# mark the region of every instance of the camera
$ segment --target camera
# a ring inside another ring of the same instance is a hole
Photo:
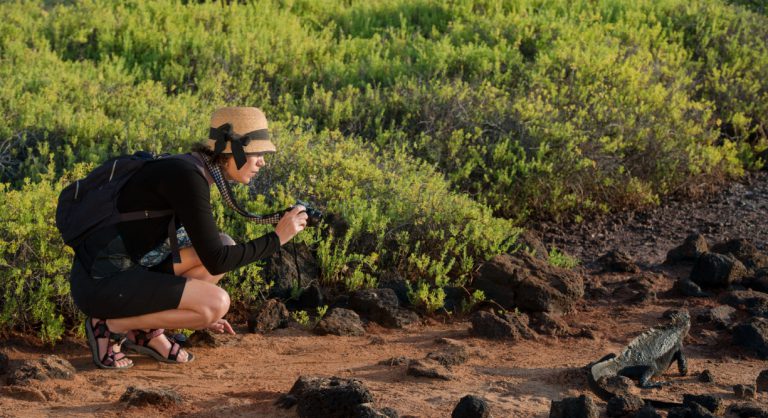
[[[299,205],[306,207],[306,213],[308,216],[307,222],[307,226],[311,226],[314,227],[318,225],[323,219],[323,213],[319,210],[315,208],[310,204],[304,201],[300,200],[296,200],[296,202],[294,206]]]

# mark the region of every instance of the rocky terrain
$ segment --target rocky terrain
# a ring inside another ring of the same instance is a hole
[[[238,416],[482,417],[713,416],[768,417],[768,227],[764,221],[768,202],[768,173],[762,172],[697,201],[671,200],[650,211],[620,214],[575,225],[539,224],[523,237],[528,251],[498,256],[481,267],[473,284],[496,302],[482,302],[464,315],[423,317],[408,308],[396,283],[380,290],[359,292],[332,307],[321,321],[302,325],[290,320],[289,307],[273,299],[236,324],[237,336],[195,333],[187,344],[197,359],[189,365],[160,364],[146,357],[133,356],[135,366],[129,370],[105,371],[94,368],[85,342],[71,338],[52,348],[17,335],[0,342],[0,417],[33,416],[170,416],[201,417]],[[597,382],[608,396],[590,386],[588,365],[611,353],[617,354],[642,332],[665,323],[671,312],[689,311],[690,326],[682,340],[688,372],[682,377],[674,364],[651,382],[667,382],[659,388],[640,389],[635,381],[620,377]],[[571,269],[555,267],[545,257],[552,245],[581,261]],[[307,290],[301,303],[311,305],[322,289]],[[459,309],[463,295],[449,291],[449,304]],[[652,400],[664,408],[644,406],[644,400]]]

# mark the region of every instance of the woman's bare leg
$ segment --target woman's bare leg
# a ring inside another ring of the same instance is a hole
[[[193,247],[189,247],[180,250],[181,263],[173,264],[174,275],[201,280],[215,284],[224,276],[224,274],[212,275],[202,264],[202,262]],[[224,245],[235,245],[235,241],[231,237],[224,233],[220,233],[220,237]]]
[[[224,316],[229,308],[230,300],[227,292],[213,284],[201,280],[187,279],[180,303],[178,308],[137,316],[107,320],[107,327],[114,332],[121,333],[136,329],[175,328],[200,329],[205,328]],[[165,355],[171,348],[171,343],[165,338],[155,338],[149,342],[149,346]],[[187,353],[181,349],[177,358],[179,362],[187,362]]]

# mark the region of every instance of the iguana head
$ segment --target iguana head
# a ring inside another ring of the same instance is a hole
[[[670,318],[671,322],[670,323],[671,327],[682,330],[682,335],[686,335],[690,328],[690,315],[687,309],[681,309],[671,313]]]

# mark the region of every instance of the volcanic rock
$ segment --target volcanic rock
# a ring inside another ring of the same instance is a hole
[[[284,328],[287,324],[290,317],[290,313],[284,304],[277,299],[269,299],[259,307],[256,311],[249,315],[247,324],[249,332],[253,333],[258,331],[263,332],[271,331],[280,328]]]
[[[466,395],[461,399],[452,412],[451,418],[491,418],[491,410],[487,401],[483,398],[472,395]]]
[[[28,385],[33,380],[43,381],[51,379],[56,379],[73,380],[76,372],[74,367],[66,360],[54,355],[48,355],[40,359],[24,361],[14,370],[10,374],[7,379],[7,385]]]
[[[313,418],[317,417],[342,418],[356,416],[355,412],[361,404],[368,404],[373,402],[373,396],[360,380],[354,379],[345,379],[337,377],[326,378],[301,376],[294,384],[287,395],[283,395],[278,401],[278,405],[289,408],[297,404],[297,414],[303,418]]]
[[[709,322],[722,329],[727,329],[733,324],[733,316],[736,312],[736,309],[731,306],[721,305],[710,309],[698,317],[699,320],[703,322]]]
[[[737,309],[745,309],[754,315],[768,317],[768,294],[752,290],[735,290],[726,293],[721,296],[720,301]]]
[[[713,383],[715,379],[714,380],[714,376],[710,370],[706,369],[700,373],[698,380],[701,382],[708,383]]]
[[[725,407],[721,399],[710,395],[701,395],[683,394],[683,405],[690,408],[693,404],[697,404],[703,407],[707,410],[717,415],[722,415],[725,411]]]
[[[745,323],[735,326],[733,330],[733,344],[745,347],[755,351],[759,358],[768,359],[768,319],[762,318],[754,317]]]
[[[321,319],[313,331],[319,335],[325,335],[330,334],[344,336],[357,336],[364,335],[365,331],[358,315],[354,311],[341,308],[335,308]]]
[[[733,390],[736,397],[740,399],[755,399],[755,385],[748,385],[738,384],[733,386]]]
[[[727,255],[709,252],[704,254],[699,257],[694,265],[690,275],[690,279],[697,284],[703,287],[726,287],[742,279],[747,274],[747,270],[743,263],[731,255]]]
[[[469,354],[466,346],[458,341],[446,338],[442,338],[437,341],[443,346],[439,350],[428,353],[426,358],[436,361],[442,365],[448,367],[465,363],[469,359]]]
[[[367,289],[356,291],[352,296],[350,300],[350,307],[362,316],[385,327],[392,328],[401,328],[404,326],[418,321],[418,314],[409,310],[400,308],[398,297],[393,289],[385,288],[381,289]]]
[[[558,337],[561,336],[566,336],[571,334],[571,330],[570,328],[560,315],[553,314],[546,312],[538,312],[530,314],[530,327],[536,332],[540,334]]]
[[[636,395],[630,394],[612,397],[608,402],[606,412],[609,417],[622,417],[638,411],[645,405],[643,399]]]
[[[685,261],[695,261],[701,255],[708,252],[708,245],[705,238],[699,234],[692,234],[685,239],[684,243],[668,252],[666,258],[665,263],[675,263]]]
[[[634,273],[639,272],[639,268],[631,256],[621,249],[613,249],[597,259],[597,262],[602,265],[604,271]]]
[[[294,243],[281,248],[268,260],[263,272],[266,282],[274,283],[270,289],[269,297],[274,298],[289,299],[296,288],[306,289],[312,283],[320,282],[320,270],[319,265],[308,245]],[[296,257],[294,258],[294,250]]]
[[[755,246],[748,240],[744,239],[734,239],[712,246],[711,251],[722,254],[731,254],[744,264],[749,269],[758,269],[768,266],[768,256],[765,255],[759,252]]]
[[[644,405],[634,416],[634,418],[662,418],[661,414],[653,407],[650,405]]]
[[[584,296],[584,285],[582,277],[573,271],[553,266],[544,261],[525,254],[515,255],[503,254],[495,257],[481,266],[477,277],[473,283],[476,288],[482,290],[488,299],[493,300],[508,309],[518,308],[524,311],[561,313],[569,311],[577,301]]]
[[[598,409],[592,398],[585,395],[577,397],[565,398],[559,401],[552,401],[549,416],[549,418],[598,418],[600,414]]]
[[[685,296],[694,297],[707,297],[711,296],[711,294],[702,290],[700,286],[688,278],[680,278],[675,284],[675,289]]]
[[[515,341],[523,339],[532,339],[536,337],[527,325],[528,321],[527,315],[523,314],[515,314],[507,312],[497,313],[499,312],[477,311],[470,318],[472,325],[470,332],[475,335],[486,338],[493,339],[510,339]]]
[[[120,399],[120,402],[124,402],[131,406],[140,406],[153,405],[167,407],[182,403],[182,398],[175,391],[167,389],[149,388],[140,388],[133,386],[129,386]]]
[[[756,380],[756,391],[759,392],[768,392],[768,369],[767,369],[760,372]]]
[[[409,362],[408,368],[406,374],[411,376],[445,380],[452,380],[453,376],[447,368],[434,360],[425,359],[423,360],[413,360]]]
[[[734,415],[740,418],[768,418],[768,409],[764,405],[760,405],[753,402],[741,402],[743,403],[733,404],[729,408],[729,412]]]

